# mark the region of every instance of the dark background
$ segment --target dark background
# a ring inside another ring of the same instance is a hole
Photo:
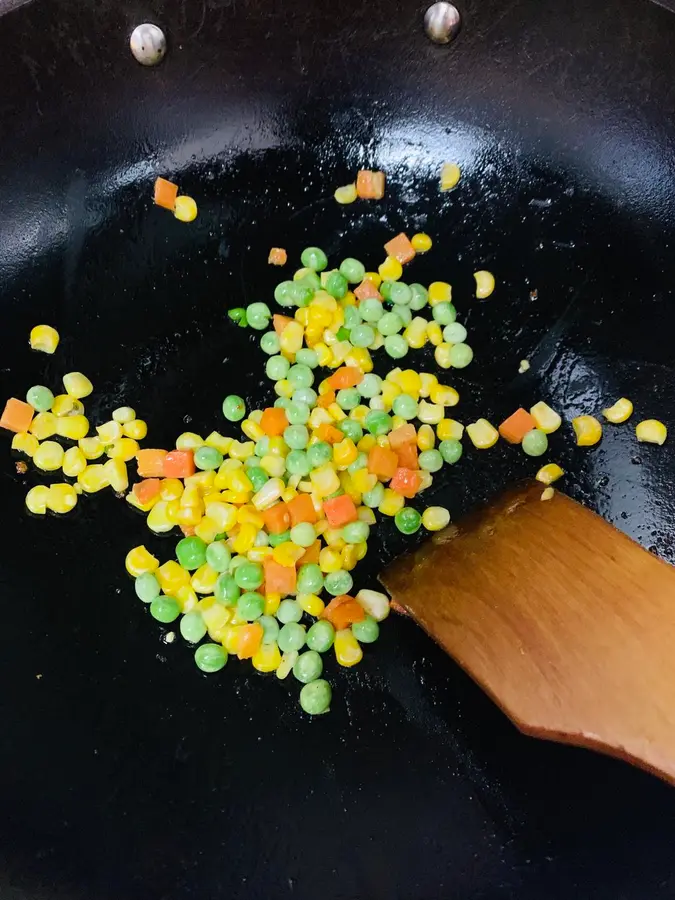
[[[0,396],[22,395],[33,382],[57,386],[62,374],[76,367],[96,383],[86,412],[99,423],[120,403],[131,403],[150,424],[150,445],[164,446],[182,430],[230,429],[219,414],[222,396],[235,390],[258,404],[271,397],[256,337],[228,324],[226,308],[268,298],[279,273],[265,265],[270,245],[286,246],[294,263],[305,244],[322,245],[333,259],[353,254],[375,268],[392,233],[425,229],[435,238],[434,251],[411,266],[409,280],[449,279],[477,360],[450,379],[463,396],[458,418],[499,417],[544,398],[569,418],[628,395],[641,418],[658,417],[675,430],[673,259],[675,18],[663,8],[640,2],[467,2],[461,39],[451,48],[431,45],[421,29],[424,5],[346,2],[98,2],[38,0],[1,19]],[[136,599],[122,563],[129,547],[141,542],[168,559],[176,539],[152,538],[139,517],[109,493],[84,499],[65,520],[30,518],[22,508],[27,488],[41,478],[16,476],[6,435],[2,502],[0,702],[0,899],[5,900],[209,900],[222,897],[434,900],[583,897],[617,900],[675,897],[675,793],[655,779],[613,760],[524,738],[412,623],[392,616],[356,671],[327,666],[335,695],[331,714],[311,721],[298,710],[296,685],[261,676],[233,660],[219,676],[202,676],[181,639],[170,645]],[[553,436],[551,453],[568,471],[563,487],[669,562],[673,562],[673,447],[637,446],[631,425],[606,429],[601,446],[575,449],[569,425]],[[488,456],[470,452],[435,484],[429,501],[447,503],[456,517],[538,466],[513,449],[498,446]],[[384,202],[338,208],[331,193],[361,166],[383,167],[389,176]],[[142,69],[127,51],[130,30],[147,19],[166,28],[170,52],[159,69]],[[151,204],[152,182],[161,173],[197,199],[200,218],[186,226]],[[408,544],[385,525],[373,543],[360,583],[375,586],[376,571]],[[29,353],[27,333],[40,320],[56,325],[63,340],[54,358]],[[483,304],[472,298],[472,271],[483,266],[496,272],[499,289]],[[438,195],[438,170],[445,160],[459,161],[464,176],[457,192]],[[533,362],[529,375],[516,375],[523,357]]]

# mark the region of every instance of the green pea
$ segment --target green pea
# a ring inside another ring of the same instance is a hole
[[[364,279],[365,273],[365,267],[359,260],[352,258],[345,258],[342,262],[339,268],[340,272],[347,281],[353,284],[358,284]]]
[[[412,420],[417,416],[418,408],[418,403],[413,397],[408,394],[400,394],[394,398],[392,405],[392,409],[395,415],[399,416],[407,420]]]
[[[305,269],[303,270],[299,270],[295,274],[294,281],[298,281],[310,287],[314,291],[321,289],[321,280],[319,276],[315,271]],[[301,277],[296,277],[300,271],[305,272]]]
[[[228,657],[227,651],[220,644],[212,643],[208,643],[199,646],[195,652],[195,663],[201,671],[211,674],[220,670],[226,665]]]
[[[349,523],[344,526],[342,530],[342,536],[345,542],[352,544],[360,543],[368,540],[370,529],[369,525],[365,522],[358,520]]]
[[[307,448],[307,458],[312,468],[317,468],[331,461],[333,453],[331,445],[323,441],[319,441]]]
[[[255,492],[259,491],[262,487],[269,479],[269,475],[258,465],[254,465],[247,469],[246,474],[250,481]]]
[[[28,389],[26,396],[26,402],[38,412],[46,412],[51,410],[54,400],[53,392],[45,386],[39,385],[35,385]]]
[[[227,571],[231,558],[231,553],[226,543],[221,540],[216,540],[207,546],[205,555],[206,563],[216,572],[222,573]]]
[[[312,650],[322,653],[327,652],[333,644],[335,635],[335,630],[331,622],[325,619],[319,619],[308,630],[306,640],[307,646]]]
[[[263,352],[269,355],[279,354],[280,344],[279,338],[275,331],[269,331],[262,335],[260,342],[260,346]]]
[[[351,410],[360,404],[361,396],[357,388],[342,388],[337,392],[336,399],[339,406],[344,410]]]
[[[298,363],[292,366],[291,366],[288,372],[288,379],[295,388],[310,387],[314,381],[314,374],[312,370],[309,366]]]
[[[168,624],[174,621],[180,614],[180,607],[177,601],[172,597],[161,595],[152,600],[150,604],[150,614],[158,621],[164,624]]]
[[[421,525],[421,516],[418,511],[411,507],[405,506],[397,512],[394,518],[396,527],[404,534],[409,535],[418,531]]]
[[[293,306],[292,293],[294,286],[293,281],[286,280],[277,285],[274,291],[274,297],[278,304],[285,307]]]
[[[431,472],[437,472],[443,467],[443,458],[441,453],[435,449],[430,449],[419,454],[418,462],[420,469],[421,469]]]
[[[543,455],[548,448],[548,439],[546,434],[542,431],[535,428],[525,434],[522,440],[522,449],[527,455],[535,457]]]
[[[360,303],[359,308],[363,322],[376,323],[381,319],[385,312],[381,301],[375,298],[368,298]]]
[[[323,271],[328,266],[328,260],[324,251],[317,247],[307,247],[302,251],[301,258],[302,265],[317,272]]]
[[[412,292],[410,287],[406,284],[402,282],[395,282],[391,284],[390,295],[390,301],[395,304],[405,305],[409,304],[412,298]]]
[[[181,566],[189,571],[197,569],[206,562],[206,543],[197,535],[185,537],[179,541],[176,547],[176,558]]]
[[[408,343],[402,335],[394,334],[395,335],[390,335],[385,338],[384,347],[386,353],[391,357],[395,359],[399,359],[404,357],[408,353],[409,347]]]
[[[301,424],[305,424],[309,421],[310,413],[310,409],[308,405],[304,403],[290,401],[286,406],[286,414],[289,424],[294,425]]]
[[[242,307],[232,309],[228,312],[228,316],[234,323],[242,325],[242,324],[246,325],[246,316],[245,309]]]
[[[364,505],[370,508],[377,508],[380,504],[384,496],[384,486],[380,481],[369,491],[362,494],[362,501]]]
[[[199,643],[206,634],[207,627],[199,610],[193,610],[186,613],[181,619],[179,628],[182,636],[185,640],[191,643]]]
[[[301,547],[310,547],[316,539],[316,533],[313,525],[308,522],[301,522],[291,528],[291,541]]]
[[[196,467],[201,470],[213,470],[219,468],[223,461],[223,454],[215,448],[207,446],[201,446],[194,453],[194,462]]]
[[[366,398],[372,398],[379,395],[381,393],[382,385],[382,379],[377,375],[373,373],[367,373],[364,376],[358,387],[362,396]]]
[[[314,290],[310,283],[297,281],[299,282],[293,282],[288,295],[292,305],[296,305],[298,307],[305,307],[310,303],[314,295]]]
[[[410,287],[412,295],[410,303],[410,308],[413,310],[418,311],[424,308],[428,302],[428,290],[422,285],[414,282]]]
[[[369,325],[365,324],[362,324],[355,327],[351,330],[350,337],[351,342],[354,347],[363,348],[369,347],[375,342],[376,336],[375,330]]]
[[[390,301],[391,297],[391,289],[393,282],[390,280],[385,280],[380,283],[379,292],[382,297],[384,301]]]
[[[150,603],[159,596],[161,589],[159,582],[154,574],[148,572],[142,574],[136,578],[134,586],[137,597],[144,603]]]
[[[341,569],[326,575],[325,580],[325,588],[328,593],[334,596],[338,596],[344,594],[348,594],[353,585],[353,580],[349,571]]]
[[[259,563],[246,561],[237,567],[233,574],[236,583],[243,591],[255,591],[263,582],[264,578],[263,567]]]
[[[385,312],[377,323],[377,329],[385,337],[398,333],[403,328],[403,323],[400,316],[395,312]]]
[[[265,599],[259,592],[247,591],[240,596],[237,602],[237,614],[243,619],[247,621],[253,621],[259,618],[263,614],[265,605]]]
[[[360,424],[355,419],[346,418],[337,423],[337,428],[348,438],[349,438],[356,443],[363,437],[363,430]]]
[[[269,449],[270,445],[269,440],[269,436],[265,435],[256,442],[255,451],[257,456],[261,458],[269,454]]]
[[[288,447],[294,450],[301,450],[308,446],[309,438],[309,431],[305,425],[288,425],[283,432],[283,438]]]
[[[343,275],[338,272],[331,272],[326,279],[325,290],[333,297],[338,300],[342,299],[346,294],[349,288],[347,279]]]
[[[403,326],[406,327],[411,323],[412,319],[412,312],[408,306],[396,306],[396,312],[401,319]]]
[[[323,588],[324,582],[324,577],[319,565],[312,563],[308,563],[300,566],[297,577],[297,590],[298,594],[320,594]]]
[[[455,322],[446,325],[443,331],[443,337],[445,342],[452,344],[462,344],[465,340],[467,336],[467,331],[465,327],[459,323]]]
[[[306,631],[304,626],[296,622],[289,622],[280,629],[278,637],[278,646],[282,653],[289,652],[293,650],[299,650],[304,646],[306,638]]]
[[[366,616],[363,620],[353,623],[351,628],[354,635],[360,643],[373,643],[378,639],[380,630],[377,622],[372,616]]]
[[[307,405],[311,409],[316,405],[318,398],[317,392],[312,387],[303,387],[294,389],[291,400],[294,403]]]
[[[244,468],[248,470],[253,469],[257,467],[260,468],[261,459],[254,455],[249,457],[243,461]],[[247,470],[247,477],[249,474]]]
[[[265,615],[261,615],[257,621],[263,628],[262,644],[276,643],[280,628],[275,616]]]
[[[448,439],[440,442],[438,449],[445,463],[454,464],[461,458],[463,451],[462,443],[455,439]]]
[[[283,356],[278,355],[276,356],[271,356],[266,363],[265,370],[267,377],[274,381],[278,381],[285,378],[288,374],[290,367],[289,361]]]
[[[296,362],[310,367],[315,369],[318,365],[318,355],[312,348],[302,348],[296,352]]]
[[[303,613],[302,609],[297,601],[290,599],[283,599],[280,604],[275,617],[283,624],[296,623],[301,620]]]
[[[230,574],[234,575],[236,569],[248,562],[246,555],[240,555],[238,554],[232,557],[229,567]]]
[[[296,679],[304,684],[308,684],[319,678],[323,670],[323,662],[321,657],[317,651],[309,650],[300,654],[293,667],[293,673]]]
[[[455,322],[456,316],[456,308],[449,302],[442,302],[435,305],[432,309],[432,315],[434,320],[443,326],[448,326]]]
[[[365,418],[364,424],[366,429],[372,434],[377,437],[377,436],[389,433],[392,429],[392,420],[390,415],[381,410],[370,410]]]
[[[242,397],[233,394],[226,397],[223,402],[222,409],[224,417],[232,422],[237,422],[242,420],[246,413],[246,404]]]
[[[469,365],[473,358],[473,351],[470,346],[464,343],[455,343],[450,349],[448,356],[451,366],[455,368],[463,368]]]
[[[269,534],[269,545],[274,548],[275,547],[290,540],[290,529],[278,534]]]
[[[214,588],[214,595],[219,603],[226,606],[231,606],[236,603],[240,595],[240,589],[232,574],[224,573],[217,578]]]
[[[310,715],[316,715],[325,713],[329,711],[332,696],[332,692],[329,683],[323,679],[318,679],[304,685],[300,693],[300,704],[303,710]]]
[[[255,302],[246,307],[246,315],[249,325],[256,330],[264,330],[268,325],[271,314],[269,307],[264,302]]]
[[[286,457],[286,469],[289,475],[299,475],[303,477],[309,474],[310,467],[306,452],[302,450],[291,450]]]

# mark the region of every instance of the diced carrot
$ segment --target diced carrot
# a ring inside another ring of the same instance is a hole
[[[164,461],[164,477],[169,478],[184,478],[195,474],[196,469],[194,461],[194,452],[191,450],[172,450],[166,454]]]
[[[317,405],[322,408],[326,408],[334,402],[336,398],[336,394],[334,390],[330,390],[324,394],[320,394],[318,398]]]
[[[359,170],[357,174],[356,188],[358,197],[365,199],[371,199],[378,200],[383,198],[385,190],[385,175],[383,171]]]
[[[318,518],[314,504],[308,493],[299,493],[286,503],[287,508],[290,516],[292,526],[302,523],[315,523]]]
[[[398,462],[398,467],[415,470],[419,468],[418,461],[418,449],[416,443],[411,442],[409,443],[400,445],[396,451]]]
[[[409,262],[415,257],[416,252],[406,234],[402,232],[385,244],[384,248],[388,256],[396,258],[400,263],[404,264]]]
[[[283,597],[294,592],[296,588],[296,570],[295,566],[286,567],[275,561],[270,555],[264,559],[263,564],[266,592],[271,593],[278,593]]]
[[[154,189],[154,201],[156,205],[174,211],[176,199],[178,192],[178,186],[164,178],[158,177],[155,182]]]
[[[17,433],[28,431],[30,426],[35,412],[32,406],[25,402],[15,398],[9,398],[6,403],[4,410],[0,419],[0,426],[6,429]]]
[[[337,390],[347,388],[355,387],[362,381],[364,376],[362,371],[357,366],[341,366],[326,380],[332,389]]]
[[[253,657],[257,651],[262,641],[263,633],[263,628],[257,621],[246,625],[240,626],[237,639],[237,655],[239,659],[245,659]]]
[[[161,480],[158,478],[149,478],[135,484],[132,489],[135,496],[139,503],[144,504],[149,502],[160,493],[161,486]]]
[[[321,545],[321,541],[317,539],[305,552],[301,558],[297,561],[296,566],[298,568],[303,565],[312,563],[314,564],[318,564],[320,555]]]
[[[396,451],[401,445],[416,442],[417,436],[415,427],[410,423],[405,424],[391,431],[388,436],[390,448]]]
[[[262,514],[266,529],[269,534],[280,534],[290,529],[291,517],[286,504],[282,501],[263,511]]]
[[[281,266],[285,265],[287,261],[287,253],[285,249],[273,247],[270,251],[268,259],[268,263],[272,265]]]
[[[195,526],[187,525],[180,525],[180,529],[185,537],[193,536],[195,533]]]
[[[345,437],[344,433],[331,424],[329,423],[322,423],[317,430],[317,435],[320,440],[333,444],[341,442]]]
[[[523,408],[519,408],[514,413],[501,423],[498,430],[500,435],[507,441],[512,444],[518,444],[522,442],[524,435],[537,427],[536,422],[532,415]]]
[[[368,470],[371,474],[375,474],[378,478],[388,480],[394,475],[398,465],[398,458],[396,452],[388,448],[382,447],[375,445],[370,449],[368,457]]]
[[[397,493],[407,498],[413,498],[418,491],[421,483],[421,478],[418,471],[402,467],[398,467],[388,486]]]
[[[354,291],[355,296],[361,301],[368,299],[375,299],[382,300],[382,297],[374,283],[367,278],[366,277]]]
[[[321,613],[321,618],[325,618],[332,623],[336,630],[340,630],[348,627],[355,622],[362,621],[365,617],[365,611],[355,598],[345,594],[334,597]]]
[[[278,336],[280,336],[287,326],[289,324],[295,320],[293,318],[280,314],[273,314],[273,323],[274,329]]]
[[[267,436],[277,436],[282,435],[289,423],[284,409],[280,407],[271,407],[265,409],[260,420],[260,426]]]
[[[353,500],[348,494],[344,494],[337,497],[328,499],[323,502],[323,509],[329,523],[332,528],[338,528],[350,522],[355,521],[358,517],[357,510]]]
[[[159,478],[164,477],[164,468],[167,451],[158,449],[140,449],[136,456],[138,472],[139,476],[143,478]]]

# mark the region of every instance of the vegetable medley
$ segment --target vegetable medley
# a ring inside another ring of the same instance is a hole
[[[110,420],[91,430],[82,401],[93,392],[92,382],[80,372],[63,375],[63,393],[56,395],[43,384],[30,387],[24,400],[9,398],[0,425],[13,433],[12,447],[45,473],[60,470],[69,481],[33,487],[26,496],[27,510],[36,515],[69,513],[84,495],[109,487],[146,515],[147,527],[156,534],[181,531],[174,558],[161,562],[141,544],[128,551],[125,564],[138,596],[158,623],[177,623],[182,637],[193,646],[196,664],[204,673],[218,672],[232,655],[284,680],[292,673],[301,684],[300,704],[308,714],[327,712],[332,690],[323,676],[323,655],[332,649],[339,665],[351,668],[363,659],[362,645],[375,642],[391,607],[388,597],[378,590],[354,590],[353,570],[367,553],[370,532],[380,516],[390,516],[403,534],[441,530],[451,521],[447,508],[424,505],[424,494],[441,468],[460,462],[464,435],[480,451],[502,439],[536,458],[547,453],[548,435],[561,427],[561,416],[544,402],[514,412],[496,428],[484,418],[465,426],[450,414],[460,401],[459,393],[433,373],[394,365],[383,379],[374,372],[373,357],[378,350],[396,362],[430,342],[439,370],[468,367],[474,355],[452,300],[451,284],[438,281],[427,286],[403,281],[403,267],[433,246],[427,234],[399,234],[385,244],[385,259],[374,272],[352,257],[332,268],[320,247],[305,248],[299,269],[273,291],[279,313],[262,301],[229,312],[232,323],[261,332],[260,343],[277,399],[268,409],[249,409],[243,397],[231,393],[222,403],[223,418],[241,429],[237,439],[214,430],[204,438],[190,431],[179,435],[172,449],[141,447],[149,428],[130,406],[114,409]],[[354,182],[334,192],[338,203],[380,199],[384,193],[384,173],[363,171]],[[198,208],[171,183],[158,178],[154,199],[184,222],[195,218]],[[581,415],[572,421],[578,446],[592,446],[602,438],[602,424],[593,415]],[[31,331],[30,346],[54,354],[60,338],[52,327],[40,324]],[[662,422],[646,419],[635,428],[638,440],[661,444],[668,434]],[[546,487],[541,499],[550,499],[563,470],[553,461],[542,466],[536,476]],[[634,411],[631,402],[623,397],[602,413],[609,423],[624,423]],[[487,298],[495,291],[495,276],[483,269],[475,273],[477,299]],[[441,191],[454,188],[460,177],[458,166],[446,164],[441,173]],[[285,249],[272,247],[268,263],[281,267],[288,262]],[[134,462],[138,478],[130,488],[129,464]]]

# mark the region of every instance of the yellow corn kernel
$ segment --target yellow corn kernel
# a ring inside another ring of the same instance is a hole
[[[129,485],[128,473],[126,463],[120,459],[109,459],[103,466],[111,487],[116,493],[120,493],[126,491]]]
[[[78,476],[78,482],[86,493],[95,493],[109,486],[109,481],[103,465],[96,464],[94,465],[88,465]]]
[[[377,396],[370,399],[369,402],[370,409],[381,411],[389,411],[391,408],[391,404],[386,404],[381,396]]]
[[[436,433],[439,440],[448,440],[452,439],[457,440],[461,440],[464,432],[464,426],[456,420],[445,418],[436,426]]]
[[[46,503],[48,508],[53,512],[59,514],[65,514],[71,511],[77,503],[78,496],[73,485],[66,483],[50,485]]]
[[[199,471],[192,475],[184,479],[185,487],[189,484],[194,486],[202,493],[211,491],[214,487],[215,477],[215,472],[211,470],[206,471]]]
[[[124,436],[138,441],[143,439],[147,436],[148,428],[147,423],[141,419],[135,419],[130,422],[123,424],[122,429]]]
[[[182,507],[189,507],[198,506],[203,503],[200,489],[198,484],[193,482],[191,483],[186,483],[179,499],[179,505]]]
[[[284,329],[280,337],[280,349],[285,353],[294,354],[301,349],[303,341],[304,330],[301,324],[295,321],[291,321]]]
[[[526,359],[522,359],[519,364],[519,368],[518,370],[519,374],[523,374],[530,370],[531,366],[529,361]]]
[[[57,417],[51,412],[40,412],[33,418],[29,427],[29,432],[35,436],[40,441],[44,440],[51,437],[57,433]]]
[[[233,440],[234,439],[222,435],[215,430],[208,435],[204,441],[205,445],[216,449],[224,455],[228,453]]]
[[[432,403],[451,407],[457,405],[459,401],[459,394],[453,387],[437,384],[431,388],[429,396]]]
[[[380,274],[376,272],[366,272],[364,276],[364,280],[368,280],[377,288],[381,287],[382,278]]]
[[[378,480],[376,475],[369,472],[366,467],[356,471],[352,476],[352,482],[355,489],[362,494],[373,489]]]
[[[530,413],[535,420],[537,427],[546,434],[554,433],[560,426],[562,421],[560,415],[544,402],[540,401],[530,408]]]
[[[427,338],[433,346],[437,347],[443,343],[443,337],[442,328],[439,323],[435,321],[432,321],[427,324],[426,330]]]
[[[276,641],[268,643],[261,643],[251,660],[253,667],[258,671],[265,673],[276,671],[281,663],[281,654]]]
[[[27,432],[19,432],[14,435],[12,439],[11,448],[14,450],[22,453],[29,457],[33,456],[39,445],[39,441],[36,436]]]
[[[414,250],[418,253],[422,254],[428,252],[431,248],[433,243],[431,237],[425,233],[417,233],[412,236],[411,241]]]
[[[156,569],[155,574],[160,584],[161,589],[166,595],[175,596],[179,588],[186,586],[190,587],[190,575],[188,571],[184,569],[174,560],[169,560]]]
[[[265,594],[265,602],[264,615],[275,615],[279,608],[281,600],[281,594],[272,592]]]
[[[178,508],[170,518],[167,511],[167,518],[174,524],[185,527],[196,527],[201,521],[204,515],[204,509],[203,505],[190,507],[178,505]]]
[[[77,477],[80,473],[84,471],[87,465],[87,461],[79,447],[72,447],[65,451],[62,467],[64,474],[69,477]]]
[[[381,392],[381,398],[387,408],[390,408],[393,403],[394,399],[402,393],[401,389],[398,384],[391,381],[386,380],[382,383]]]
[[[207,504],[215,502],[220,502],[221,498],[221,493],[216,490],[209,490],[203,494],[202,500],[205,508]]]
[[[374,512],[371,508],[364,506],[359,506],[357,510],[357,516],[359,520],[364,522],[369,525],[373,525],[376,524],[376,518]]]
[[[349,437],[333,445],[333,461],[338,468],[346,468],[357,459],[358,451],[354,442]]]
[[[452,345],[443,341],[435,347],[434,358],[439,367],[445,369],[451,368],[451,360],[450,353]]]
[[[193,590],[189,583],[184,584],[177,588],[172,594],[179,604],[183,613],[186,613],[198,608],[198,600],[197,595]]]
[[[264,411],[260,409],[256,409],[251,411],[248,417],[249,419],[257,424],[261,423],[263,412]]]
[[[331,331],[337,332],[344,323],[344,311],[342,307],[338,307],[333,314],[330,327]]]
[[[229,454],[232,459],[246,460],[255,454],[255,444],[253,441],[241,442],[234,440],[230,447]]]
[[[210,638],[214,641],[221,642],[227,633],[226,631],[233,616],[233,610],[214,602],[214,605],[203,611],[202,615]]]
[[[385,378],[385,382],[394,384],[398,385],[399,380],[402,370],[400,367],[395,367],[386,374]]]
[[[431,473],[425,470],[421,470],[419,473],[419,483],[418,494],[430,487],[433,481],[433,477]]]
[[[167,517],[167,501],[159,500],[152,508],[148,514],[146,521],[149,529],[156,533],[168,533],[176,524]],[[83,475],[93,468],[100,468],[96,466],[89,466]]]
[[[114,441],[107,447],[105,451],[108,456],[113,459],[120,459],[127,462],[135,458],[140,448],[137,442],[130,438],[123,437]]]
[[[417,446],[420,451],[424,451],[433,449],[435,445],[435,435],[432,427],[428,424],[423,424],[418,428],[417,435]]]
[[[158,494],[145,503],[141,503],[137,498],[135,492],[131,491],[126,494],[125,499],[128,504],[143,512],[148,512],[161,500]],[[75,487],[81,487],[79,484]]]
[[[229,503],[221,502],[208,503],[205,510],[206,516],[218,525],[219,533],[228,532],[235,526],[237,518],[237,508]]]
[[[49,488],[45,485],[37,485],[28,491],[25,500],[25,504],[29,512],[38,515],[45,515],[49,496]]]
[[[342,408],[336,402],[330,404],[327,408],[329,414],[334,422],[338,422],[348,417]]]
[[[556,481],[564,475],[564,470],[557,464],[552,463],[544,465],[540,468],[536,475],[536,479],[545,485],[549,485]]]
[[[418,316],[412,319],[410,323],[403,332],[403,336],[411,349],[420,349],[427,343],[427,320]]]
[[[81,399],[90,395],[93,391],[93,384],[85,375],[79,372],[70,372],[63,376],[63,382],[65,390],[68,395],[77,399]]]
[[[296,309],[294,317],[296,321],[297,321],[306,328],[309,322],[309,312],[307,307]]]
[[[206,563],[205,563],[194,572],[190,581],[192,589],[198,594],[211,594],[219,577],[219,573]]]
[[[388,435],[379,435],[375,437],[376,445],[388,449],[390,446],[389,438]]]
[[[258,562],[262,563],[267,557],[272,555],[273,551],[272,547],[265,545],[267,546],[255,546],[248,552],[247,557],[251,562]]]
[[[372,447],[376,445],[376,440],[374,435],[370,434],[366,434],[357,442],[357,449],[361,452],[368,453]]]
[[[422,513],[422,523],[425,529],[429,531],[439,531],[446,527],[450,521],[450,514],[446,507],[429,507]]]
[[[275,383],[274,389],[278,396],[289,400],[294,391],[294,387],[288,379],[281,379]]]
[[[352,348],[351,344],[347,341],[336,341],[331,348],[332,358],[330,365],[331,367],[335,368],[343,364],[344,361],[350,352]]]
[[[621,398],[609,408],[603,410],[603,415],[609,422],[617,424],[624,422],[632,415],[634,407],[631,401],[626,398]]]
[[[547,501],[552,499],[555,493],[555,489],[550,486],[545,488],[540,497],[540,501]]]
[[[296,488],[289,485],[283,491],[281,495],[282,502],[288,502],[294,498],[298,493]]]
[[[33,455],[33,461],[36,467],[44,471],[54,471],[62,467],[64,456],[64,450],[62,446],[56,442],[52,441],[43,441],[35,451]]]
[[[213,542],[217,535],[221,533],[220,530],[214,521],[207,516],[203,516],[200,522],[195,527],[195,534],[207,543]]]
[[[348,365],[354,366],[359,369],[364,373],[370,373],[373,369],[373,363],[372,358],[367,348],[355,347],[345,359],[345,364]]]
[[[340,551],[332,547],[325,547],[320,551],[319,558],[319,565],[322,572],[326,574],[338,571],[342,565]]]
[[[400,279],[403,273],[402,265],[399,260],[394,257],[387,256],[386,260],[378,266],[378,272],[382,279],[385,280],[396,281]]]
[[[309,307],[307,307],[308,324],[313,327],[323,330],[329,327],[332,321],[333,313],[337,307],[327,307],[323,301],[317,299],[313,301]]]
[[[442,302],[451,302],[452,294],[452,289],[450,283],[438,281],[430,284],[428,290],[428,297],[430,306],[434,306]]]
[[[498,431],[485,419],[482,418],[466,426],[466,432],[474,446],[478,449],[487,449],[493,446],[497,441],[499,437]]]
[[[342,528],[327,527],[323,533],[323,537],[326,544],[330,547],[337,549],[341,549],[345,544],[345,543],[342,537]]]
[[[75,411],[75,399],[66,394],[62,394],[56,396],[52,405],[51,411],[55,416],[60,417],[70,415]]]
[[[255,541],[259,528],[249,522],[241,525],[237,534],[234,540],[232,549],[236,553],[244,555],[254,546]]]
[[[112,420],[96,427],[96,431],[99,438],[104,445],[109,444],[122,437],[122,425],[114,420]]]
[[[192,197],[185,195],[176,196],[173,212],[176,219],[182,222],[189,223],[196,219],[198,212],[197,205]]]
[[[174,478],[167,478],[162,480],[159,493],[160,499],[166,500],[166,501],[179,500],[184,490],[184,486],[180,479]]]
[[[320,341],[314,344],[313,348],[317,355],[319,365],[323,367],[330,365],[332,358],[332,352],[325,342]]]
[[[341,550],[341,560],[343,569],[349,571],[353,570],[359,560],[357,545],[353,544],[346,544]]]
[[[440,190],[444,192],[448,191],[455,187],[460,179],[461,175],[460,167],[455,163],[444,163],[441,169],[440,180]]]
[[[424,398],[430,397],[431,389],[438,383],[438,379],[434,374],[423,372],[419,374],[421,383],[419,395]]]
[[[428,424],[438,424],[444,417],[444,408],[440,405],[429,403],[425,400],[421,400],[418,407],[418,417],[421,422]]]
[[[588,415],[584,415],[573,418],[572,423],[576,436],[576,442],[578,446],[591,446],[599,442],[602,436],[602,428],[601,424],[595,417]]]
[[[286,541],[273,548],[272,557],[278,564],[289,568],[295,566],[296,562],[305,554],[305,548],[299,546],[290,541]]]
[[[89,430],[89,421],[85,416],[76,414],[68,416],[57,418],[57,433],[59,436],[78,441],[86,437]]]
[[[199,434],[192,432],[183,432],[176,438],[176,449],[183,450],[195,450],[204,445],[204,439]]]
[[[141,545],[131,549],[127,554],[125,560],[125,567],[127,571],[133,578],[149,572],[155,572],[159,565],[158,560],[147,550],[145,546]]]
[[[30,333],[29,343],[32,349],[50,354],[54,353],[58,345],[60,338],[58,332],[53,327],[46,325],[38,325],[33,327]]]
[[[326,497],[340,488],[340,483],[339,478],[333,467],[330,464],[326,464],[313,470],[310,474],[310,480],[314,491],[321,497]]]
[[[136,411],[132,408],[128,406],[120,407],[115,409],[112,414],[112,419],[122,425],[127,424],[136,419]]]
[[[371,344],[369,349],[372,351],[379,349],[384,346],[384,342],[385,338],[379,331],[376,331],[374,340]]]
[[[667,437],[667,428],[661,421],[653,419],[641,421],[636,427],[636,436],[639,442],[655,443],[661,445],[664,443]]]
[[[237,514],[237,520],[239,524],[251,524],[255,526],[257,531],[264,527],[264,519],[254,506],[247,505],[240,508]]]
[[[418,372],[411,369],[407,369],[400,372],[397,381],[397,383],[403,393],[411,395],[416,399],[419,394],[421,387],[421,378]]]
[[[474,277],[476,284],[476,289],[475,296],[480,299],[484,299],[491,295],[495,287],[495,278],[491,272],[485,270],[481,270],[474,273]]]
[[[389,488],[385,488],[383,498],[378,508],[379,511],[384,515],[391,516],[395,516],[398,511],[404,507],[405,500],[402,496]]]
[[[334,644],[334,649],[336,658],[339,665],[346,667],[350,667],[359,663],[363,657],[363,653],[360,645],[350,629],[346,628],[337,631],[335,635]]]
[[[321,598],[314,594],[298,594],[296,599],[302,610],[312,617],[319,617],[325,608],[325,603]]]
[[[78,440],[78,446],[86,460],[93,460],[102,456],[104,452],[104,446],[98,437],[85,437]]]
[[[241,429],[245,436],[254,441],[260,440],[265,434],[265,433],[259,424],[248,418],[241,423]]]
[[[356,183],[353,183],[337,188],[334,193],[334,198],[340,205],[350,204],[356,201],[357,197]]]

